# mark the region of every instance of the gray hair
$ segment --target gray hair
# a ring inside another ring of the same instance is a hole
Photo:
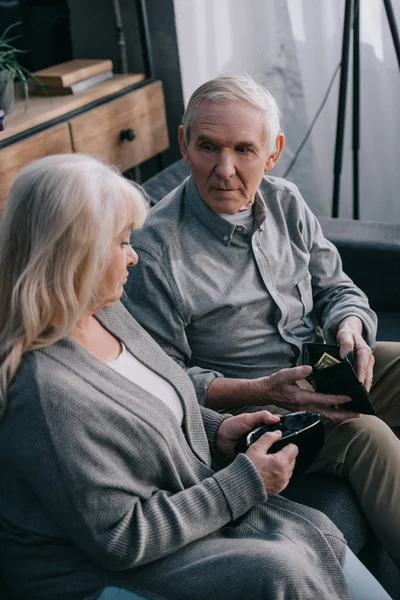
[[[32,162],[20,171],[12,186],[0,226],[0,412],[6,408],[7,388],[15,374],[24,353],[44,347],[69,334],[78,321],[95,303],[101,274],[109,264],[112,240],[128,226],[140,227],[147,216],[147,207],[143,194],[115,169],[90,156],[79,154],[48,156]]]
[[[203,84],[193,92],[190,98],[182,120],[185,142],[189,145],[191,131],[200,105],[205,102],[218,102],[222,103],[231,102],[244,102],[253,106],[265,114],[265,125],[269,150],[272,153],[276,152],[276,139],[280,131],[280,112],[276,100],[266,88],[251,77],[247,75],[226,75],[218,77]]]

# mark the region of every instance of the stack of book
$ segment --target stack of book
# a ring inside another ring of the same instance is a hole
[[[58,64],[33,73],[34,77],[30,80],[31,92],[42,95],[66,95],[79,93],[101,82],[111,78],[113,75],[113,65],[111,60],[107,59],[76,59],[70,61]]]

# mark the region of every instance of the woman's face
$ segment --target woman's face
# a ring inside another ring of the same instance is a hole
[[[111,256],[110,261],[100,283],[98,295],[99,303],[102,307],[113,303],[120,299],[123,292],[123,286],[126,282],[128,277],[128,272],[127,267],[131,267],[136,265],[138,261],[138,256],[130,244],[130,235],[132,227],[128,226],[123,232],[115,237],[112,242],[110,252]]]

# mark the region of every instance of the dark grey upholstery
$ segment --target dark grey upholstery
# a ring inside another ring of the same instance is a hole
[[[325,236],[337,246],[341,255],[345,271],[362,288],[370,299],[372,307],[378,312],[379,322],[378,339],[400,341],[400,276],[400,225],[325,218],[320,219]],[[293,480],[284,493],[288,498],[314,507],[326,513],[343,532],[352,550],[361,556],[371,570],[394,598],[400,598],[400,573],[373,535],[352,489],[347,481],[331,475],[305,475]],[[152,206],[182,182],[190,174],[190,170],[181,159],[143,184]]]
[[[346,272],[368,296],[371,306],[378,314],[379,319],[378,332],[378,340],[395,341],[400,341],[400,276],[400,224],[358,221],[320,217],[319,220],[326,237],[336,245],[340,252],[344,268]]]
[[[359,508],[359,504],[353,491],[346,480],[329,475],[304,475],[293,479],[289,487],[282,494],[290,499],[324,511],[336,524],[340,524],[350,547],[357,555],[366,544],[371,533],[367,520]]]
[[[179,160],[162,171],[144,183],[143,186],[149,197],[151,207],[154,205],[172,190],[180,184],[191,172],[190,168],[185,164],[183,160]]]
[[[13,598],[10,593],[6,587],[2,576],[0,572],[0,599],[3,600],[13,600]]]

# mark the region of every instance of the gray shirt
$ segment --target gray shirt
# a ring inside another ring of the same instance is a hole
[[[230,222],[211,210],[200,197],[194,182],[190,177],[153,208],[143,228],[132,235],[132,242],[140,257],[139,263],[131,272],[126,289],[133,302],[132,313],[171,357],[186,369],[195,386],[199,402],[204,404],[209,383],[216,376],[254,378],[269,374],[281,368],[295,366],[299,362],[302,343],[316,341],[316,325],[322,326],[326,342],[335,342],[338,324],[347,316],[356,315],[363,321],[366,339],[370,346],[375,344],[376,318],[364,293],[344,274],[337,250],[323,235],[318,221],[307,206],[295,185],[275,177],[264,177],[256,196],[254,211],[254,231],[250,235],[244,227]]]

